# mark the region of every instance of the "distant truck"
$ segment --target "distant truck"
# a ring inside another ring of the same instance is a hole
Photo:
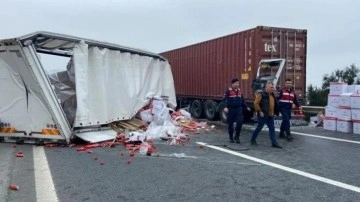
[[[116,137],[116,132],[110,129],[109,124],[116,121],[131,119],[153,98],[166,97],[170,105],[176,105],[176,100],[172,73],[168,61],[163,57],[155,53],[109,43],[55,33],[43,32],[37,32],[25,36],[9,39],[0,40],[0,141],[12,139],[19,143],[32,142],[42,144],[46,141],[51,141],[69,143],[73,135],[97,141]],[[52,55],[69,58],[68,68],[63,71],[50,74],[45,70],[40,58],[41,54]]]
[[[235,77],[239,77],[241,91],[248,105],[253,109],[253,103],[255,96],[255,91],[263,89],[266,82],[272,81],[277,88],[282,87],[287,78],[292,78],[294,85],[294,89],[301,103],[303,102],[306,94],[306,66],[307,30],[301,29],[280,28],[274,27],[258,26],[258,27],[184,47],[160,53],[163,56],[168,59],[171,65],[174,78],[177,102],[181,107],[188,106],[193,117],[197,118],[204,117],[210,120],[216,120],[219,116],[222,121],[226,121],[226,114],[223,113],[224,103],[222,103],[224,92],[230,85],[230,80]],[[245,120],[250,120],[253,115],[253,110],[249,112],[245,110]]]

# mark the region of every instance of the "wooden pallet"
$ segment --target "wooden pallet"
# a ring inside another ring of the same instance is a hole
[[[137,131],[142,129],[148,126],[147,125],[144,121],[136,118],[132,118],[134,119],[128,120],[119,121],[111,123],[111,128],[118,132],[122,132],[126,129],[130,130],[131,131]]]

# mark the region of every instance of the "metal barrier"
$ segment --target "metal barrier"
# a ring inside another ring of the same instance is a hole
[[[305,113],[314,114],[318,114],[321,110],[324,114],[325,112],[325,107],[317,106],[302,106],[302,111]]]

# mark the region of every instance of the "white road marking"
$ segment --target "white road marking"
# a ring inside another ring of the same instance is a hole
[[[331,140],[345,142],[349,143],[360,144],[360,141],[355,141],[338,138],[335,138],[322,136],[314,135],[305,133],[295,132],[292,131],[291,133],[294,134],[305,136],[313,137],[318,138]],[[277,129],[275,130],[278,132],[281,130]]]
[[[170,154],[163,154],[163,152],[159,157],[179,158],[180,158],[185,160],[186,158],[193,159],[197,159],[197,161],[205,162],[210,163],[228,164],[249,165],[247,166],[259,166],[263,164],[249,163],[245,163],[230,161],[217,161],[207,160],[203,158],[195,156],[185,156],[177,157],[174,155]],[[142,155],[137,156],[140,157],[144,157],[148,158],[149,157]]]
[[[295,134],[305,136],[317,138],[331,140],[343,142],[358,144],[360,144],[360,141],[355,141],[338,138],[335,138],[323,136],[316,135],[305,133],[291,131],[292,134]],[[254,131],[256,127],[247,125],[245,126],[249,129],[253,129]],[[275,131],[277,132],[281,132],[279,131],[281,130],[276,128]],[[263,131],[265,128],[266,132],[268,129],[264,127]]]
[[[56,202],[59,200],[58,199],[55,188],[49,168],[47,159],[43,147],[33,147],[34,163],[35,184],[36,190],[36,196],[37,202]]]
[[[284,166],[274,163],[257,158],[237,152],[229,150],[216,146],[210,145],[206,143],[200,142],[195,142],[200,145],[201,145],[220,151],[227,153],[247,159],[253,161],[266,165],[279,169],[292,173],[309,178],[325,183],[330,184],[335,186],[353,191],[360,193],[360,187],[358,187],[340,182],[309,173],[305,172],[299,170]]]

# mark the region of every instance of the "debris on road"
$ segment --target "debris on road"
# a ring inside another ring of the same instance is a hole
[[[22,157],[20,158],[24,157],[24,153],[21,151],[19,151],[16,155],[16,157]]]
[[[45,144],[45,147],[49,147],[50,148],[54,147],[58,147],[61,145],[53,143],[48,143],[50,144]]]
[[[187,156],[183,153],[172,153],[174,154],[170,154],[170,157],[185,158]]]
[[[109,127],[117,134],[110,140],[97,142],[103,138],[94,138],[89,134],[81,136],[76,135],[87,142],[85,145],[76,146],[75,144],[72,144],[68,147],[76,147],[77,152],[82,152],[93,153],[90,149],[94,149],[100,147],[114,147],[117,145],[123,145],[129,152],[129,157],[134,157],[137,152],[142,155],[153,156],[159,156],[159,152],[155,149],[154,140],[161,140],[166,141],[170,145],[179,145],[184,146],[191,141],[190,134],[200,134],[202,131],[207,132],[211,131],[216,127],[213,125],[209,126],[206,122],[197,122],[192,119],[190,113],[182,109],[174,109],[167,107],[166,100],[156,99],[154,97],[148,105],[144,107],[132,118],[128,120],[116,121],[109,124]],[[125,156],[122,151],[119,156]],[[111,134],[107,130],[106,134]]]
[[[9,189],[14,190],[19,190],[19,186],[14,184],[10,184],[9,187]]]

